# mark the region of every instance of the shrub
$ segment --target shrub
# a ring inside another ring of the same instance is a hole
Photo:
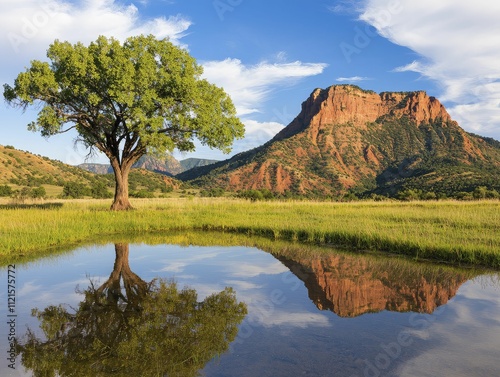
[[[40,187],[34,188],[31,189],[31,193],[30,196],[33,198],[45,198],[47,194],[45,188],[41,186]]]
[[[140,190],[138,191],[132,191],[130,194],[131,197],[138,198],[153,198],[155,197],[154,193],[144,190]]]
[[[85,196],[90,194],[90,191],[88,187],[81,183],[75,182],[66,182],[63,187],[63,191],[61,195],[64,198],[75,198],[75,199],[84,197]]]
[[[97,181],[92,184],[91,190],[91,194],[92,198],[100,199],[109,198],[113,197],[113,194],[109,192],[107,186],[104,182],[100,181]]]
[[[0,197],[8,197],[12,195],[13,193],[12,188],[10,186],[6,185],[2,185],[1,187],[0,185]]]

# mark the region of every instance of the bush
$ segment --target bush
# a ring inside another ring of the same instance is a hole
[[[422,191],[417,189],[406,189],[408,190],[400,191],[397,195],[398,200],[409,201],[417,200],[421,199],[422,193]]]
[[[2,185],[4,186],[0,186],[0,197],[10,197],[13,193],[13,191],[11,187],[7,185]]]
[[[81,183],[75,182],[66,182],[63,187],[63,191],[61,195],[62,198],[74,198],[76,199],[81,198],[87,195],[90,195],[90,191],[88,187]]]
[[[260,200],[268,200],[275,199],[276,197],[274,193],[268,189],[260,189],[258,190],[252,189],[248,190],[243,190],[239,192],[236,196],[240,198],[249,199],[253,201]]]
[[[108,187],[107,186],[104,182],[100,181],[97,181],[92,184],[91,190],[91,194],[92,198],[101,199],[109,198],[113,197],[113,194],[108,191]]]
[[[169,185],[167,186],[165,186],[161,188],[161,192],[164,193],[169,193],[173,192],[174,189],[173,186]]]
[[[214,189],[205,190],[201,190],[200,192],[200,196],[203,197],[221,197],[223,196],[225,192],[224,189],[220,188],[212,188]]]
[[[138,191],[132,191],[130,194],[131,197],[138,198],[153,198],[155,197],[154,193],[144,190],[140,190]]]
[[[46,195],[46,191],[44,187],[41,186],[36,188],[31,189],[31,194],[30,194],[32,198],[45,198],[47,194]]]
[[[347,193],[342,197],[341,201],[346,202],[350,202],[359,200],[359,198],[354,193],[350,192],[348,193]]]
[[[490,190],[486,188],[488,187],[482,186],[476,188],[472,194],[475,200],[476,199],[492,199],[497,198],[499,197],[499,193],[495,190]]]

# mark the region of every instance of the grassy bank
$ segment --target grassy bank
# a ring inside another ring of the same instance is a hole
[[[448,261],[452,263],[481,265],[500,268],[500,201],[468,202],[354,203],[296,202],[256,202],[222,199],[197,199],[187,200],[151,199],[132,202],[138,210],[127,212],[108,212],[109,200],[68,201],[20,208],[0,204],[0,258],[5,261],[19,254],[34,255],[49,248],[56,248],[117,234],[136,234],[174,230],[214,230],[264,236],[268,238],[300,241],[306,243],[330,244],[354,249],[387,251],[421,258]]]

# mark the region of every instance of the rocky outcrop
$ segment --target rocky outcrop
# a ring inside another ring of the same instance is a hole
[[[445,121],[451,121],[451,118],[442,104],[434,97],[430,97],[423,91],[400,93],[385,92],[378,94],[371,91],[366,91],[352,85],[339,85],[323,89],[316,89],[302,105],[302,111],[286,128],[276,135],[275,140],[281,140],[289,137],[307,128],[316,131],[326,125],[345,124],[349,123],[366,130],[366,124],[374,122],[379,118],[385,115],[406,116],[414,120],[419,124],[423,122],[428,123],[439,118]]]

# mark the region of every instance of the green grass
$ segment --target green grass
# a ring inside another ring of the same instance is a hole
[[[110,204],[109,200],[62,201],[62,205],[13,206],[0,204],[0,261],[15,259],[21,255],[37,255],[50,249],[54,249],[120,234],[135,235],[180,230],[220,231],[263,236],[267,238],[297,241],[301,243],[334,245],[351,249],[381,251],[408,255],[415,258],[445,261],[455,264],[480,265],[500,269],[500,201],[464,202],[435,202],[383,203],[369,202],[347,203],[307,202],[252,202],[230,199],[197,198],[193,199],[160,199],[132,200],[136,210],[125,212],[111,212],[107,210]]]

